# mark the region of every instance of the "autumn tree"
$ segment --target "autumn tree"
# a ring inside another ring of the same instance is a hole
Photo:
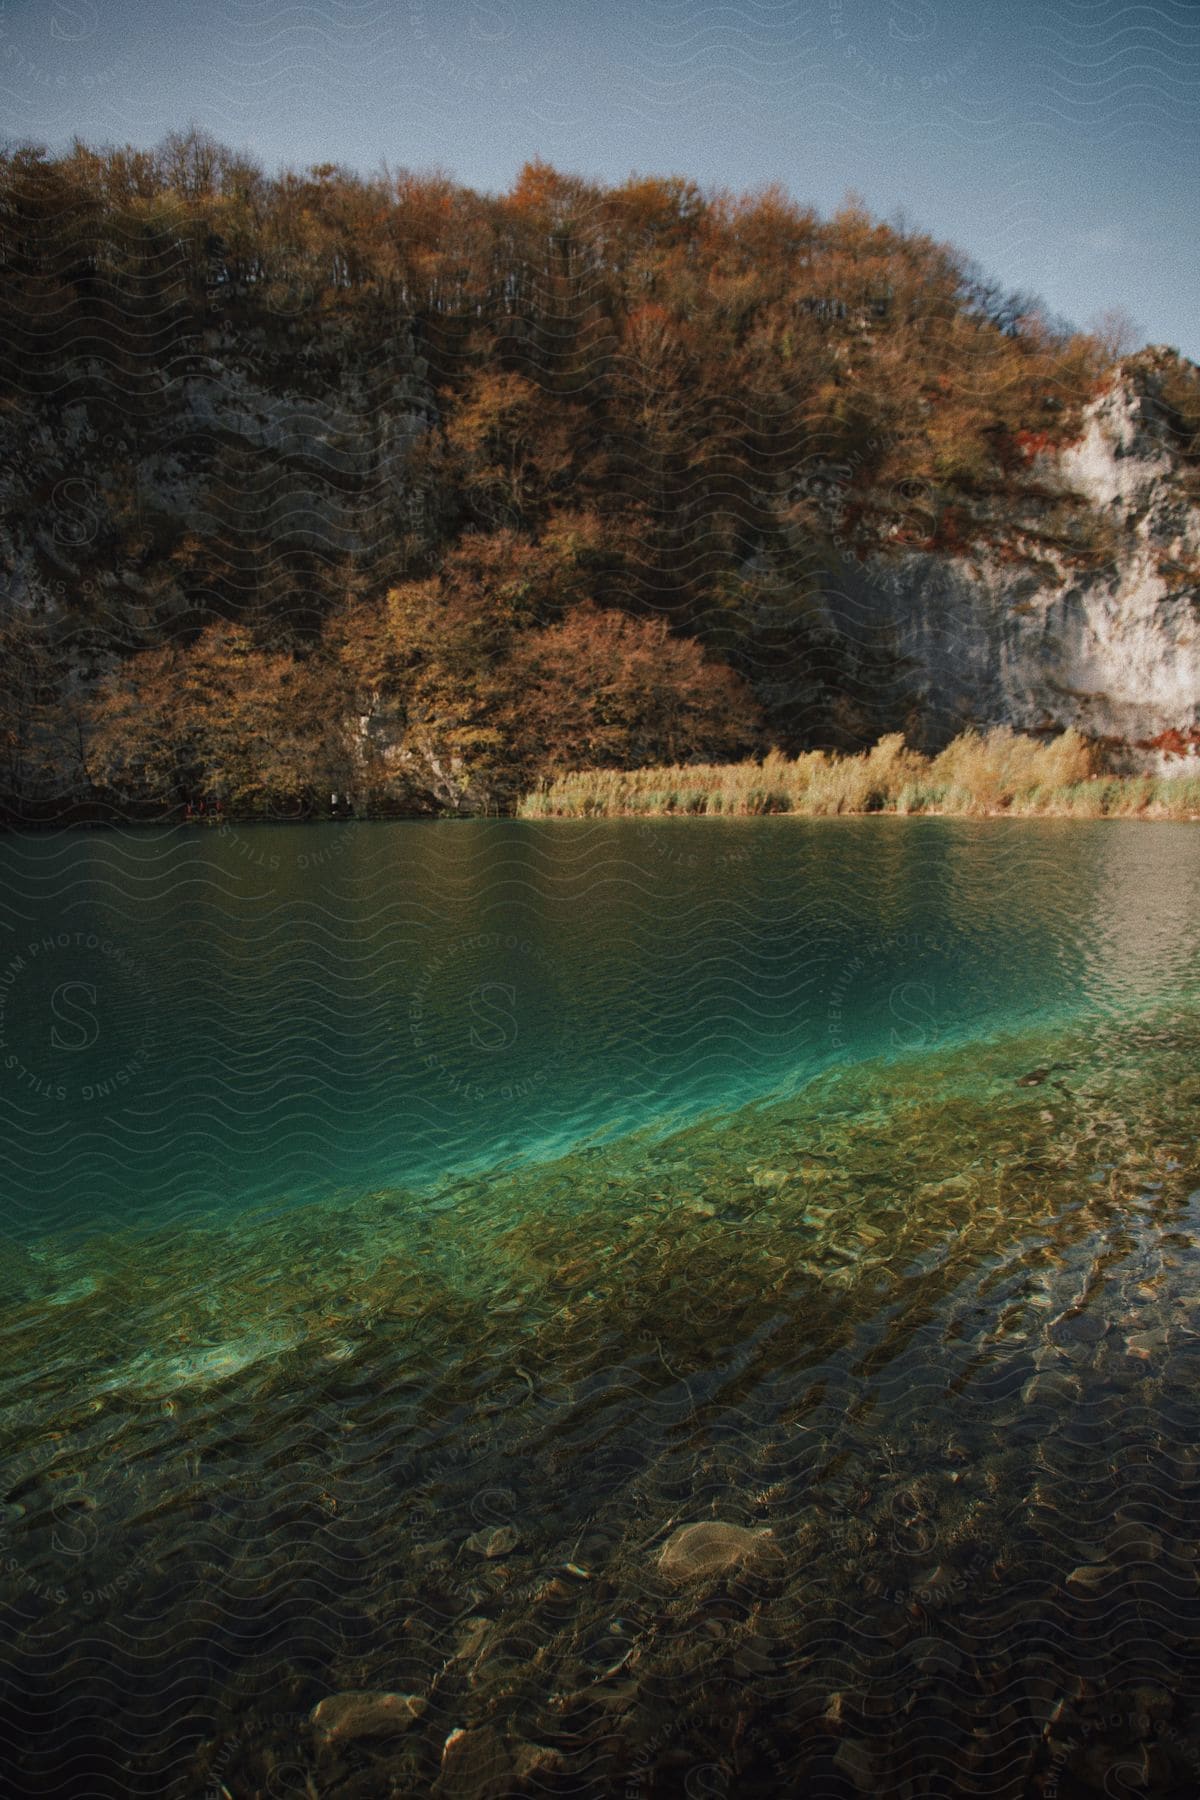
[[[321,662],[306,663],[287,653],[261,651],[244,627],[214,625],[188,647],[171,644],[134,656],[99,684],[90,715],[90,768],[97,783],[123,801],[165,800],[175,805],[193,796],[216,796],[237,809],[266,812],[282,802],[287,810],[345,785],[352,763],[335,685]]]
[[[708,662],[695,641],[672,636],[664,620],[639,619],[584,603],[571,611],[560,623],[525,635],[514,648],[503,673],[507,694],[496,716],[519,766],[530,777],[576,768],[627,767],[692,758],[722,760],[742,754],[753,744],[758,712],[746,685],[725,666]]]
[[[605,565],[607,553],[598,523],[588,515],[564,516],[540,543],[511,532],[465,534],[436,576],[397,585],[379,603],[348,606],[331,619],[327,639],[345,683],[348,709],[364,723],[360,743],[365,784],[390,800],[423,795],[455,808],[513,788],[512,738],[497,718],[512,685],[507,663],[519,638],[585,598]]]
[[[444,435],[451,454],[447,474],[456,479],[473,523],[485,529],[534,525],[542,518],[553,495],[568,490],[568,429],[554,400],[521,375],[484,369],[472,373],[461,395],[445,394],[449,406]]]

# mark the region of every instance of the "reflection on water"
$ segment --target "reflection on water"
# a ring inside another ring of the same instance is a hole
[[[1104,901],[1093,913],[1097,933],[1092,957],[1092,998],[1097,1004],[1120,1003],[1122,998],[1153,994],[1195,994],[1197,983],[1197,964],[1187,948],[1195,946],[1200,905],[1200,886],[1188,839],[1157,835],[1141,845],[1126,832],[1096,847],[1103,852],[1097,869]]]
[[[663,1128],[773,1092],[793,1091],[829,1064],[945,1046],[1000,1031],[1136,1009],[1194,985],[1199,963],[1200,839],[1185,826],[1090,822],[782,819],[536,824],[501,822],[14,836],[1,840],[0,1049],[0,1164],[14,1237],[237,1214],[256,1206],[319,1201],[333,1188],[436,1187],[448,1171],[482,1170],[654,1125]]]

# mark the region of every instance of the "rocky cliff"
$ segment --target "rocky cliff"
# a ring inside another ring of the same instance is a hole
[[[1091,567],[1024,537],[1019,520],[999,521],[1001,542],[955,554],[891,551],[861,560],[847,555],[829,560],[823,582],[822,611],[830,637],[874,674],[880,697],[931,743],[942,743],[967,724],[1008,724],[1037,733],[1074,727],[1106,744],[1115,767],[1169,773],[1195,767],[1200,745],[1200,503],[1162,398],[1162,373],[1173,353],[1150,351],[1128,361],[1121,379],[1087,409],[1081,438],[1065,449],[1035,458],[1047,503],[1083,503],[1095,546]]]
[[[1106,745],[1114,768],[1172,773],[1195,768],[1200,740],[1200,487],[1161,392],[1174,352],[1148,351],[1128,360],[1119,378],[1086,409],[1081,436],[1064,448],[1034,452],[1020,516],[1006,515],[1004,498],[981,499],[963,548],[909,548],[899,527],[866,553],[835,520],[811,548],[813,655],[803,676],[759,662],[756,679],[775,719],[791,716],[822,741],[822,723],[844,711],[846,748],[902,723],[914,741],[935,749],[968,724],[1047,732],[1073,725]],[[308,345],[301,381],[288,354],[212,333],[183,369],[123,405],[124,425],[106,436],[96,429],[96,405],[46,397],[1,419],[0,570],[5,618],[75,621],[61,644],[71,690],[85,695],[98,676],[142,643],[189,626],[181,567],[216,542],[227,566],[241,571],[247,613],[288,610],[319,581],[344,582],[359,556],[376,557],[381,540],[402,546],[406,528],[437,499],[407,483],[412,450],[438,416],[438,397],[411,345],[366,361],[347,354],[335,331]],[[1069,515],[1076,521],[1070,538],[1057,545],[1029,511]],[[394,720],[386,708],[360,728],[386,751]],[[64,795],[80,773],[59,768],[35,786]]]
[[[408,768],[421,745],[428,805],[443,806],[450,770],[465,808],[479,778],[502,805],[500,768],[523,780],[578,756],[587,768],[710,752],[713,739],[678,727],[680,692],[632,678],[627,627],[685,649],[705,718],[720,693],[720,742],[761,749],[854,748],[902,725],[928,749],[968,722],[1050,730],[1073,723],[1129,759],[1187,746],[1197,733],[1196,593],[1200,572],[1200,371],[1165,349],[1118,360],[1116,338],[1074,330],[991,281],[959,251],[848,204],[827,220],[778,190],[711,194],[676,176],[600,185],[530,162],[504,195],[473,193],[442,174],[361,176],[332,163],[272,175],[195,129],[154,149],[12,146],[0,167],[0,813],[54,802],[179,807],[190,793],[244,791],[269,808],[326,792],[350,722],[358,761]],[[528,721],[562,677],[579,729],[535,744]],[[629,650],[615,725],[612,643]],[[189,698],[161,730],[172,686]],[[580,614],[568,639],[538,637]]]

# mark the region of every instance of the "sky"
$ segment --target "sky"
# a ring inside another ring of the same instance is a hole
[[[0,134],[61,149],[71,142],[151,144],[194,123],[271,169],[333,161],[361,171],[440,168],[475,188],[501,190],[532,157],[595,179],[668,172],[739,192],[775,181],[827,214],[852,190],[877,214],[953,242],[1008,287],[1040,296],[1052,313],[1085,327],[1113,308],[1129,314],[1141,341],[1171,344],[1200,361],[1200,0],[659,0],[152,0],[0,0]]]

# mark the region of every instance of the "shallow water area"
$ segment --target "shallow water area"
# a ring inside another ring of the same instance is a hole
[[[908,1031],[927,969],[901,959],[898,1011],[867,957],[835,993],[849,1051],[814,1055],[800,1074],[670,1123],[629,1109],[622,1133],[440,1179],[437,1189],[385,1180],[189,1219],[139,1212],[136,1230],[69,1219],[10,1248],[0,1329],[0,1563],[6,1722],[35,1792],[370,1795],[916,1793],[1194,1793],[1200,1764],[1196,1526],[1200,1496],[1200,1022],[1186,860],[1165,900],[1148,885],[1102,975],[1049,901],[1034,946],[1046,979],[1026,1010],[978,1011],[979,986],[934,992],[939,1030]],[[1034,916],[1034,883],[1082,908],[1087,888],[1042,837],[1011,861],[1005,915]],[[979,919],[984,881],[960,841],[959,915]],[[880,907],[905,931],[903,885],[876,865]],[[746,913],[751,889],[743,870],[715,904]],[[704,974],[692,1017],[721,1041]],[[625,866],[631,895],[653,874]]]
[[[611,1792],[634,1777],[655,1794],[707,1760],[751,1794],[822,1775],[834,1793],[858,1791],[865,1770],[952,1771],[958,1791],[990,1792],[1017,1751],[1029,1777],[1061,1752],[1084,1785],[1097,1758],[1150,1754],[1167,1793],[1193,1752],[1200,1330],[1196,1285],[1200,1017],[1172,1016],[1079,1039],[1042,1037],[833,1073],[800,1099],[757,1106],[643,1146],[622,1145],[474,1184],[432,1220],[399,1192],[86,1252],[104,1268],[98,1289],[57,1306],[53,1354],[29,1381],[45,1296],[10,1308],[3,1340],[5,1599],[30,1722],[69,1695],[77,1731],[117,1668],[123,1702],[106,1716],[147,1793],[169,1757],[189,1763],[177,1791],[203,1793],[217,1761],[229,1792],[266,1792],[276,1764],[304,1770],[320,1793],[413,1792]],[[403,1733],[323,1742],[308,1715],[330,1693],[402,1691],[428,1703]],[[680,1573],[662,1554],[677,1526],[707,1520],[770,1535],[773,1555]],[[478,1773],[444,1774],[446,1740],[480,1733]],[[1020,1080],[1047,1060],[1071,1065],[1059,1090]],[[1176,1737],[1144,1727],[1145,1687]],[[913,1731],[930,1707],[940,1732],[936,1754]],[[1118,1700],[1130,1723],[1109,1745]],[[57,1746],[35,1747],[49,1778]]]

